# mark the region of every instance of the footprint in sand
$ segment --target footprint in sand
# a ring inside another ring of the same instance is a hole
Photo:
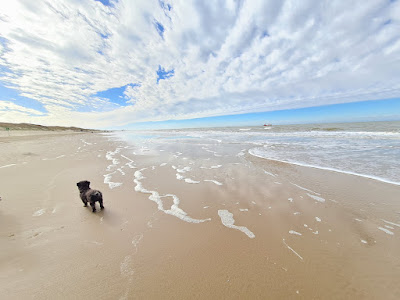
[[[123,262],[121,262],[120,267],[120,271],[121,275],[126,276],[132,276],[134,273],[134,271],[131,266],[132,262],[132,258],[129,255],[125,257]]]

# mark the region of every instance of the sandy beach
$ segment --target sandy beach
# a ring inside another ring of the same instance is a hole
[[[75,133],[39,134],[26,132],[17,136],[0,135],[0,240],[0,293],[3,299],[342,299],[400,299],[400,186],[351,175],[293,165],[251,156],[245,151],[238,152],[234,145],[200,148],[190,143],[140,149],[100,133]],[[103,192],[105,210],[93,213],[82,205],[76,184],[79,180],[90,180],[92,187]]]

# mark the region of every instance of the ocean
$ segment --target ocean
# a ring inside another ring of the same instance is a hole
[[[393,184],[400,185],[400,121],[383,122],[341,123],[260,126],[228,127],[163,130],[129,131],[116,132],[112,138],[130,143],[137,148],[148,151],[156,145],[161,145],[165,148],[178,144],[207,149],[211,145],[216,146],[220,149],[236,149],[238,155],[246,153],[266,159],[273,160],[309,167],[323,169],[365,177]]]

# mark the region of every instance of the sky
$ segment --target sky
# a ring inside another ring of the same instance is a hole
[[[213,1],[131,0],[36,0],[0,0],[0,122],[25,122],[46,125],[76,126],[102,129],[155,127],[184,127],[226,125],[255,125],[266,122],[283,124],[345,121],[400,120],[400,1],[381,0],[355,1],[251,1],[217,0]]]

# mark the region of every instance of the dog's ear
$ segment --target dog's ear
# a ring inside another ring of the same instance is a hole
[[[80,188],[89,188],[90,182],[86,180],[82,181],[81,181],[77,183],[77,186]]]
[[[77,184],[78,187],[82,187],[87,185],[87,186],[91,183],[85,180],[83,181],[81,181],[77,183]]]

